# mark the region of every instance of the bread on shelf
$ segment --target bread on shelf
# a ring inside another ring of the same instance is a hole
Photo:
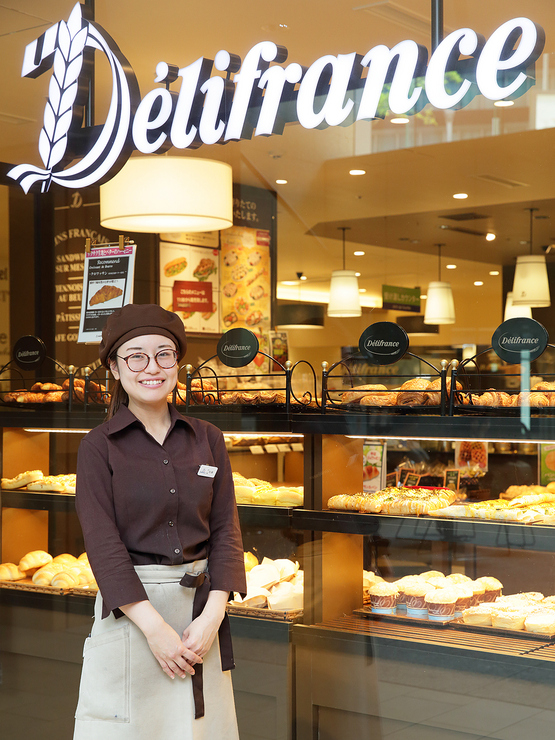
[[[8,562],[6,563],[0,564],[0,580],[5,581],[15,581],[20,580],[26,577],[24,572],[21,571],[17,565],[13,563]]]
[[[34,571],[51,562],[53,558],[50,554],[43,550],[36,550],[27,553],[19,562],[19,566],[20,570],[25,572],[28,576],[30,571],[36,572]]]
[[[1,478],[1,488],[7,490],[15,490],[23,487],[35,481],[41,480],[44,476],[42,470],[29,470],[21,473],[12,478]]]

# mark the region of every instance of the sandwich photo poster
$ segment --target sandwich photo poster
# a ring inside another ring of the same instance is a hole
[[[256,333],[268,335],[271,328],[271,279],[270,234],[269,230],[238,226],[234,226],[221,232],[221,331],[224,332],[232,328],[241,327],[247,328]]]
[[[220,251],[215,248],[160,241],[160,306],[177,313],[183,321],[186,331],[195,333],[216,334],[220,332],[219,307],[219,277]]]

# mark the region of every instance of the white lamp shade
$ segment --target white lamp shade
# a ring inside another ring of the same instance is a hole
[[[508,292],[506,298],[504,314],[504,321],[505,321],[511,318],[522,317],[527,317],[532,318],[532,311],[530,306],[519,305],[517,306],[513,304],[513,292]]]
[[[424,319],[424,324],[435,324],[442,325],[455,323],[455,310],[452,290],[449,282],[433,281],[428,284],[426,305]]]
[[[330,286],[330,295],[327,314],[331,317],[340,317],[340,318],[361,316],[361,310],[358,283],[355,271],[347,270],[336,270],[332,272]]]
[[[219,161],[188,157],[151,156],[132,157],[114,178],[100,187],[100,220],[103,227],[121,231],[160,233],[187,231],[192,232],[218,230],[230,227],[233,221],[232,170],[230,165]]]
[[[550,294],[545,255],[525,255],[517,257],[517,260],[512,291],[513,295],[512,301],[514,306],[546,307],[550,306]]]

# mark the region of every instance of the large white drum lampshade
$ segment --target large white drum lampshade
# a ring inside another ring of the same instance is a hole
[[[132,157],[115,177],[100,187],[100,220],[103,227],[124,232],[148,232],[152,233],[191,232],[220,230],[230,227],[233,221],[232,168],[227,163],[199,158],[158,156]]]
[[[532,311],[530,306],[518,305],[514,305],[513,300],[513,293],[508,291],[506,299],[504,314],[504,321],[505,321],[511,318],[524,317],[532,318]]]
[[[424,317],[424,324],[433,324],[442,325],[455,323],[455,309],[452,291],[450,283],[441,281],[433,281],[428,284],[426,305]]]
[[[355,271],[347,270],[334,270],[331,275],[330,290],[330,294],[327,315],[331,317],[341,318],[361,316],[361,311],[360,300],[357,277]]]
[[[517,256],[512,294],[512,302],[514,306],[550,307],[550,294],[545,255],[530,255]]]

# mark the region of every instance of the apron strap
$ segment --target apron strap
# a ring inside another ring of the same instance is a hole
[[[210,574],[206,572],[197,575],[185,574],[179,583],[184,587],[196,589],[193,604],[193,620],[200,616],[206,604],[210,590]],[[229,618],[226,612],[219,629],[220,654],[222,670],[229,670],[235,667],[233,655]],[[195,673],[192,677],[192,682],[195,711],[195,719],[204,717],[203,676],[203,665],[198,663],[195,667]]]

